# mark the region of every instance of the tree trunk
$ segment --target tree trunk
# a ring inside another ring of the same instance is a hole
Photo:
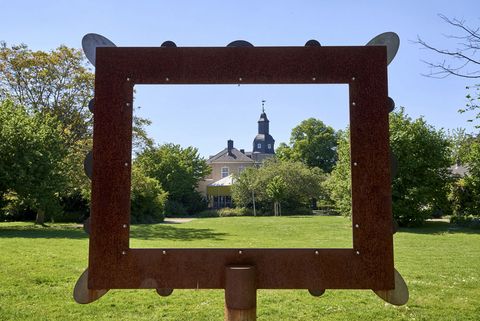
[[[45,219],[45,210],[43,209],[38,209],[37,212],[35,224],[42,225],[44,225]]]
[[[256,215],[256,210],[255,199],[254,192],[252,189],[252,193],[253,209],[253,213],[255,217]]]

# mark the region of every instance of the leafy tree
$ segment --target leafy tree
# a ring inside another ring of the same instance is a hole
[[[312,198],[318,198],[324,192],[320,184],[325,180],[325,175],[319,168],[311,168],[300,162],[276,160],[267,160],[261,168],[249,168],[236,177],[235,183],[232,187],[232,196],[236,205],[242,207],[252,207],[252,190],[254,191],[255,199],[258,203],[258,207],[268,211],[272,203],[281,202],[288,210],[293,211],[303,208],[308,207]]]
[[[143,172],[148,176],[156,179],[160,184],[163,190],[168,192],[168,198],[169,202],[177,202],[181,204],[191,213],[201,209],[203,205],[201,195],[195,190],[199,181],[209,174],[211,169],[203,158],[200,157],[196,148],[191,147],[183,148],[179,145],[171,144],[166,144],[156,147],[147,148],[137,156],[136,163]]]
[[[290,146],[283,143],[277,149],[277,155],[280,159],[300,161],[311,167],[317,167],[328,173],[331,171],[337,159],[337,134],[332,127],[326,125],[320,120],[314,118],[310,118],[301,122],[299,125],[292,129],[290,140]]]
[[[286,190],[286,184],[282,177],[280,176],[274,176],[271,181],[267,183],[266,190],[266,196],[273,201],[274,205],[274,215],[277,216],[281,215],[281,201],[283,200]]]
[[[164,217],[165,207],[168,196],[168,193],[163,190],[159,182],[154,178],[149,177],[144,174],[141,169],[134,164],[132,168],[131,202],[131,218],[133,222],[144,223],[156,222],[163,221]]]
[[[398,161],[398,174],[393,178],[392,187],[393,213],[398,223],[405,226],[421,224],[436,211],[440,210],[447,211],[448,207],[447,196],[450,179],[449,168],[450,164],[449,143],[442,131],[438,131],[426,123],[423,118],[412,120],[402,109],[390,115],[390,141],[391,147]],[[351,215],[351,201],[349,140],[346,135],[340,139],[339,154],[339,160],[327,184],[331,191],[333,199],[342,213],[347,216]]]
[[[53,117],[35,112],[29,114],[26,109],[7,100],[2,103],[0,109],[0,197],[8,191],[13,192],[24,202],[37,211],[36,223],[44,224],[46,211],[59,206],[59,195],[66,186],[66,178],[63,172],[63,161],[67,153],[60,123]]]

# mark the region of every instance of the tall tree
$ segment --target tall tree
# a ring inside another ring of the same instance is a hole
[[[195,190],[199,181],[209,174],[211,169],[203,158],[200,157],[196,148],[192,147],[183,148],[179,145],[171,144],[165,144],[160,146],[148,148],[138,155],[136,160],[136,164],[148,176],[156,179],[160,184],[164,191],[168,192],[168,200],[178,202],[189,209],[191,212],[195,210],[201,200],[198,192]]]
[[[46,211],[58,205],[58,197],[66,185],[66,176],[64,172],[63,161],[67,153],[60,123],[53,116],[41,115],[37,111],[30,114],[21,106],[16,105],[10,101],[4,101],[0,107],[0,195],[7,191],[13,192],[31,207],[37,210],[36,224],[44,224]]]
[[[399,224],[406,226],[422,224],[424,220],[432,215],[435,211],[448,209],[447,196],[450,179],[449,168],[450,164],[449,143],[442,131],[438,131],[426,123],[423,118],[412,120],[402,108],[390,115],[390,143],[393,151],[398,161],[398,171],[392,182],[393,213]],[[348,138],[344,135],[340,143],[339,154],[340,158],[327,184],[332,192],[332,197],[341,212],[345,215],[351,215],[350,161],[350,147]]]
[[[292,129],[290,140],[290,145],[281,144],[277,150],[277,155],[280,159],[300,161],[311,167],[318,167],[329,174],[337,160],[337,134],[333,128],[324,124],[320,119],[310,118],[301,122],[299,125]]]

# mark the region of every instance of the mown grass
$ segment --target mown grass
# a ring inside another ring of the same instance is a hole
[[[159,297],[154,290],[112,290],[98,301],[88,305],[78,305],[71,299],[74,284],[87,265],[88,249],[88,239],[80,226],[69,224],[53,224],[49,227],[36,227],[29,223],[0,223],[0,320],[206,320],[223,320],[224,297],[222,290],[177,290],[169,297]],[[406,306],[398,307],[386,304],[371,291],[337,290],[328,291],[320,298],[311,297],[306,290],[258,290],[258,320],[480,320],[480,235],[477,230],[458,229],[441,222],[429,222],[426,227],[413,229],[401,229],[395,236],[395,265],[407,282],[410,292],[410,301]],[[131,247],[352,247],[350,221],[339,217],[232,217],[201,219],[179,224],[136,225],[131,230]]]

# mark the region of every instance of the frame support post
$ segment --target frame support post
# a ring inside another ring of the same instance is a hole
[[[255,270],[254,266],[227,266],[225,270],[225,321],[256,321],[256,293]]]

